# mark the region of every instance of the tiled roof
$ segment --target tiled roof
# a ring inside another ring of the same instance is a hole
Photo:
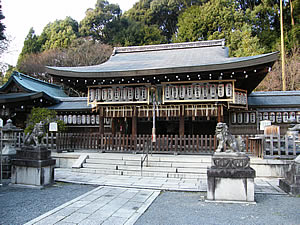
[[[248,100],[248,102],[249,106],[268,107],[281,107],[279,106],[286,107],[291,106],[300,108],[300,91],[271,91],[269,92],[253,92],[249,95]]]
[[[59,97],[67,97],[63,90],[60,86],[48,83],[38,79],[34,78],[31,77],[15,71],[11,76],[8,82],[1,87],[0,88],[0,92],[4,92],[11,82],[15,82],[22,88],[27,91],[31,93],[34,92],[43,92],[49,96],[54,98]]]
[[[228,48],[224,46],[224,40],[218,40],[214,41],[198,42],[158,45],[115,48],[114,53],[109,60],[99,65],[78,67],[47,67],[46,69],[49,74],[58,76],[87,78],[96,77],[114,77],[140,75],[149,75],[169,73],[194,72],[242,68],[248,66],[255,66],[261,64],[273,62],[277,59],[279,53],[272,53],[248,57],[232,58],[228,56]]]

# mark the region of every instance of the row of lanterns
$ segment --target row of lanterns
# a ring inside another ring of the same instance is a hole
[[[232,83],[222,84],[217,84],[201,83],[203,84],[185,85],[177,85],[179,86],[169,85],[165,86],[164,92],[165,94],[165,100],[174,99],[172,100],[185,99],[194,99],[192,98],[201,99],[221,98],[226,97],[232,97],[233,91]]]
[[[258,120],[260,121],[264,120],[268,120],[272,122],[273,123],[284,123],[295,122],[300,123],[300,112],[296,113],[297,112],[262,112],[264,113],[259,112],[258,115]],[[254,112],[248,113],[250,112],[246,112],[242,113],[232,113],[231,119],[231,123],[234,124],[238,123],[240,124],[244,123],[246,124],[250,123],[255,124],[256,122],[256,113]]]
[[[118,101],[125,101],[123,102],[130,101],[146,101],[148,97],[148,87],[115,87],[113,88],[102,88],[92,89],[94,88],[89,89],[89,101],[92,102],[96,100],[96,101],[103,102]]]
[[[74,125],[82,125],[80,124],[87,125],[95,125],[95,124],[99,125],[99,115],[59,115],[58,118],[63,121],[64,121],[65,124]]]

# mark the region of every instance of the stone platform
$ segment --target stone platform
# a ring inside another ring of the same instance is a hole
[[[55,160],[51,158],[51,152],[46,147],[42,146],[34,147],[30,146],[26,146],[17,151],[16,157],[12,159],[12,171],[11,184],[18,185],[41,188],[47,185],[50,185],[54,183],[54,174]]]
[[[254,198],[254,185],[255,171],[250,166],[250,161],[249,157],[242,153],[215,153],[212,159],[212,167],[207,170],[207,201],[226,202],[230,202],[255,203]]]

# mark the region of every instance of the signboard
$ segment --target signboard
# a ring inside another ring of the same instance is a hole
[[[53,122],[49,123],[49,131],[52,132],[57,132],[58,130],[58,126],[56,122]]]
[[[265,130],[265,127],[270,126],[271,126],[271,121],[267,120],[264,120],[260,121],[260,130],[263,131]]]

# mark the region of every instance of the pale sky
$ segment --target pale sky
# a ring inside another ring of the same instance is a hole
[[[68,15],[79,22],[85,17],[85,11],[89,8],[94,8],[95,4],[97,0],[0,0],[2,7],[2,11],[5,18],[3,21],[6,27],[5,33],[9,36],[12,41],[9,48],[8,53],[4,54],[0,60],[11,65],[16,65],[17,59],[22,49],[25,38],[28,33],[30,28],[33,27],[37,35],[39,35],[47,24],[56,20],[57,19],[65,19]],[[131,8],[137,0],[107,0],[111,3],[118,3],[123,12]]]

